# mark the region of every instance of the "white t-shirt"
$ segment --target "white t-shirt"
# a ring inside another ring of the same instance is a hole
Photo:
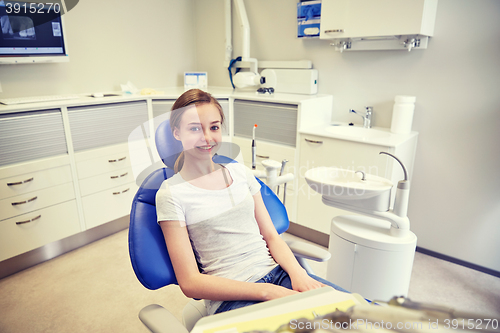
[[[225,166],[229,172],[233,181],[228,188],[217,190],[208,190],[197,187],[184,180],[179,173],[163,182],[156,196],[156,202],[158,221],[183,221],[186,225],[193,250],[201,272],[205,274],[219,276],[240,281],[255,282],[264,276],[277,265],[270,253],[260,231],[255,217],[253,196],[260,190],[260,185],[247,167],[238,163],[230,163]],[[209,301],[207,305],[209,314],[213,314],[222,302]]]

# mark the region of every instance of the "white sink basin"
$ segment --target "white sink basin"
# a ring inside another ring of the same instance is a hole
[[[366,128],[355,126],[351,126],[331,125],[333,126],[328,126],[326,130],[330,133],[340,135],[340,136],[355,137],[363,139],[378,138],[385,138],[390,137],[390,133],[376,129],[370,128]]]
[[[365,174],[365,180],[362,180],[363,173],[350,170],[332,167],[321,167],[308,170],[305,174],[305,178],[309,186],[315,191],[322,195],[325,204],[342,208],[342,205],[354,206],[364,210],[385,211],[389,210],[390,192],[393,185],[391,181],[385,178],[369,174]]]

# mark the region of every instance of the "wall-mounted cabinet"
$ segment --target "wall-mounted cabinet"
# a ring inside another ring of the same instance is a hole
[[[390,0],[323,0],[322,5],[320,38],[331,40],[336,47],[343,50],[382,49],[391,49],[395,48],[404,49],[409,47],[426,48],[427,44],[427,37],[433,36],[438,0],[414,0],[410,1]]]

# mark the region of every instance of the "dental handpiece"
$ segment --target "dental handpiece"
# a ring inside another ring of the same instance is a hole
[[[254,126],[252,132],[252,168],[254,171],[256,168],[256,150],[255,133],[255,129],[257,126],[257,124],[254,124]]]

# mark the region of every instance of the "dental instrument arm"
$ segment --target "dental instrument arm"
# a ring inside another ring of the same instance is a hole
[[[393,213],[400,217],[406,217],[407,215],[408,205],[409,199],[410,183],[408,179],[408,174],[406,168],[399,158],[389,153],[385,152],[381,152],[378,154],[384,154],[389,156],[395,159],[401,166],[403,170],[404,174],[404,180],[399,181],[397,186],[393,210]]]
[[[281,163],[281,167],[279,175],[280,176],[284,175],[283,174],[284,169],[286,164],[288,161],[287,159],[283,159]],[[280,185],[278,185],[276,194],[279,195]]]

